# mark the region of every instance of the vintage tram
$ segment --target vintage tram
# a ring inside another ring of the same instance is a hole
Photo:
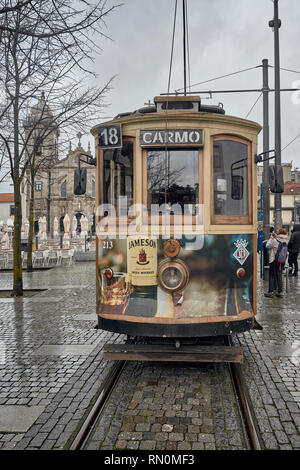
[[[120,114],[111,121],[95,126],[91,131],[95,138],[97,161],[96,212],[97,252],[97,312],[99,328],[132,336],[175,338],[189,338],[226,335],[243,332],[252,328],[256,312],[257,192],[255,157],[260,124],[227,115],[221,106],[202,105],[199,96],[161,96],[154,98],[154,105],[150,105],[133,112]]]

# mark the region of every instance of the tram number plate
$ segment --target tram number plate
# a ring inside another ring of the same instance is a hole
[[[102,126],[98,127],[98,144],[99,148],[104,148],[102,149],[111,148],[121,148],[122,146],[121,127],[120,123],[115,125],[109,126]]]

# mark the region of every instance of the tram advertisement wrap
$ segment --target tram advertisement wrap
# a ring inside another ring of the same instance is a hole
[[[172,260],[167,257],[164,252],[164,244],[166,240],[162,238],[132,237],[115,240],[112,250],[103,250],[103,256],[99,258],[100,284],[100,316],[107,314],[112,318],[116,318],[119,314],[124,319],[148,317],[148,321],[159,319],[178,320],[189,318],[195,320],[202,317],[223,316],[237,315],[243,311],[253,312],[253,235],[245,234],[230,234],[226,235],[196,235],[203,238],[203,242],[194,244],[203,248],[193,250],[189,249],[190,241],[183,237],[180,241],[180,251],[177,257]],[[187,283],[182,283],[183,289],[171,289],[178,279],[179,285],[184,271],[176,271],[175,264],[176,259],[179,264],[179,269],[183,264],[188,274]],[[103,272],[107,267],[111,267],[114,273],[113,279],[108,282],[104,277]],[[161,266],[167,266],[164,271],[160,271]],[[165,285],[170,281],[170,291]],[[160,279],[160,272],[164,273]]]
[[[128,275],[130,276],[132,285],[143,286],[156,285],[157,281],[156,277],[157,275],[157,240],[152,238],[142,238],[128,237],[127,242],[127,265]]]

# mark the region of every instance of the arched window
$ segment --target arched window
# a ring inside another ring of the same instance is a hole
[[[95,182],[96,181],[92,180],[92,197],[95,198]]]
[[[64,225],[63,223],[65,215],[62,215],[60,218],[60,232],[63,233],[64,233]]]
[[[67,183],[68,182],[64,181],[61,186],[61,197],[67,197]]]

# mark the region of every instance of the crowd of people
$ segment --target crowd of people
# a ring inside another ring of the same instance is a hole
[[[288,240],[286,229],[282,228],[275,232],[273,227],[270,228],[270,235],[269,240],[266,241],[266,248],[268,251],[269,273],[269,285],[268,292],[264,294],[267,297],[271,298],[275,295],[280,298],[283,297],[283,288],[282,273],[283,269],[288,269],[291,276],[298,276],[298,255],[300,251],[300,225],[295,225],[291,233],[290,239]],[[288,268],[286,265],[286,259],[288,253]]]

